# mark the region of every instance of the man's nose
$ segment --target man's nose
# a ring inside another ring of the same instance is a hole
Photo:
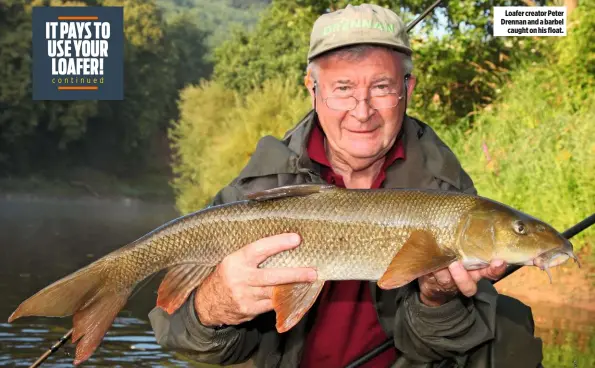
[[[367,94],[362,93],[360,96],[356,96],[357,104],[355,108],[351,111],[351,115],[359,121],[361,122],[365,122],[369,120],[371,116],[375,113],[375,109],[373,109],[370,105]]]

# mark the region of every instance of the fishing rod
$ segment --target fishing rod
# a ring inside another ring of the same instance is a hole
[[[393,338],[391,337],[381,344],[355,360],[344,368],[355,368],[359,367],[393,346]],[[594,213],[583,220],[565,231],[561,235],[567,239],[570,239],[591,226],[595,224],[595,213]],[[520,265],[510,265],[507,269],[503,276],[497,280],[490,280],[492,284],[497,283],[518,270],[524,266]]]
[[[34,368],[38,367],[50,356],[62,347],[71,337],[73,333],[73,329],[72,328],[63,336],[33,363],[29,368]]]
[[[416,25],[422,20],[433,10],[437,7],[442,0],[438,0],[429,7],[417,18],[408,25],[407,24],[406,31],[408,32]]]

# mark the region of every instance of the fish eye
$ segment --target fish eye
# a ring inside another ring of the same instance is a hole
[[[513,222],[513,228],[516,233],[520,235],[526,235],[527,233],[527,226],[522,221],[518,220]]]

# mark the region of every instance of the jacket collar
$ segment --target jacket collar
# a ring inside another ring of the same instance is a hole
[[[446,182],[459,190],[468,181],[456,157],[429,126],[411,117],[406,114],[401,132],[407,160],[398,160],[387,168],[383,187],[398,188],[415,188],[438,189],[440,186],[437,179]],[[299,174],[309,176],[311,181],[322,182],[318,175],[321,169],[320,165],[309,158],[307,151],[307,144],[313,125],[317,123],[315,114],[312,109],[303,117],[301,121],[280,140],[272,136],[265,136],[259,142],[249,162],[236,179],[241,182],[251,178],[283,174]]]

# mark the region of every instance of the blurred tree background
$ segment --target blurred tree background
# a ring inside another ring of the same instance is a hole
[[[62,1],[58,0],[0,0],[0,191],[51,190],[68,194],[79,186],[92,193],[173,198],[182,214],[202,208],[222,186],[226,185],[248,161],[259,137],[269,134],[280,137],[311,108],[303,84],[311,25],[320,14],[363,1],[331,0],[101,0]],[[563,230],[594,211],[595,183],[595,0],[462,0],[444,1],[429,17],[410,31],[417,85],[408,113],[430,124],[453,149],[475,181],[480,193],[528,212]],[[125,99],[121,101],[31,101],[31,10],[33,6],[105,6],[123,6],[125,10]],[[569,5],[568,37],[492,37],[493,6]],[[370,2],[394,9],[408,23],[435,0],[379,0]],[[591,363],[594,356],[565,347],[561,350],[550,350],[545,359],[557,366],[572,366],[572,355]],[[578,247],[595,237],[592,229],[579,236]]]
[[[95,0],[73,1],[47,0],[1,0],[0,5],[0,127],[0,186],[5,190],[25,191],[50,189],[66,193],[80,184],[95,193],[138,195],[143,194],[172,196],[168,181],[171,177],[168,128],[179,116],[177,101],[183,88],[210,77],[213,69],[212,50],[228,36],[230,28],[239,27],[247,28],[256,23],[259,13],[269,4],[267,0],[247,2],[230,0],[213,2],[204,0],[164,1],[126,0]],[[123,6],[125,19],[124,101],[32,101],[31,14],[33,6]]]

